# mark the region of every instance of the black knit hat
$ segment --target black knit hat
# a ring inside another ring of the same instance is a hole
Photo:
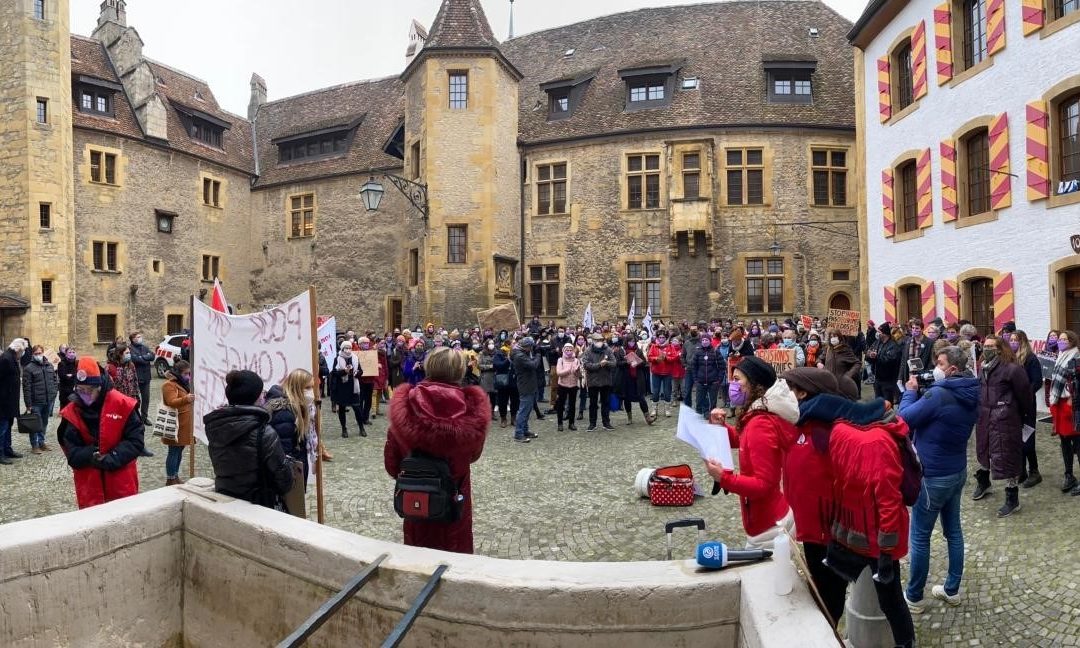
[[[263,381],[259,375],[249,370],[232,370],[226,376],[225,396],[230,405],[254,405],[262,393],[263,387]]]
[[[775,384],[777,377],[775,371],[772,366],[759,358],[755,356],[749,356],[742,359],[736,368],[747,377],[751,384],[755,385],[759,385],[766,389],[770,388]]]
[[[882,334],[887,336],[891,336],[892,332],[892,327],[887,321],[878,327],[878,331]]]

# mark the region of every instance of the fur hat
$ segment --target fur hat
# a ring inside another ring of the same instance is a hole
[[[775,371],[772,366],[759,358],[755,356],[747,356],[740,361],[736,368],[747,377],[751,384],[759,385],[766,389],[770,388],[775,384],[777,377]]]

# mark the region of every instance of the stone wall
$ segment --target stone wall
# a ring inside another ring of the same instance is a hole
[[[137,329],[144,331],[148,343],[156,344],[166,332],[166,314],[183,314],[185,326],[189,326],[190,296],[206,289],[205,300],[209,301],[213,281],[203,281],[202,256],[208,255],[220,257],[219,274],[229,303],[241,313],[254,311],[250,276],[263,259],[259,236],[253,236],[250,183],[247,175],[187,155],[125,138],[80,129],[75,131],[74,180],[78,226],[75,248],[76,278],[76,319],[70,340],[83,352],[93,348],[95,355],[103,356],[105,344],[96,344],[96,315],[115,313],[120,336]],[[91,148],[117,154],[117,186],[90,182],[89,153]],[[102,272],[93,270],[93,245],[94,240],[118,241],[118,272]],[[221,207],[203,205],[202,179],[206,176],[221,182]],[[172,234],[158,232],[155,209],[175,213]]]

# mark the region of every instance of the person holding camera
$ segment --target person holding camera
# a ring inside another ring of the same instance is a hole
[[[945,584],[932,587],[932,596],[954,606],[961,604],[959,589],[963,573],[964,545],[960,514],[961,497],[966,480],[967,445],[977,418],[981,384],[968,369],[969,355],[957,346],[948,346],[937,354],[933,371],[935,381],[920,395],[918,376],[913,374],[908,380],[898,410],[899,414],[908,424],[923,470],[921,489],[916,503],[911,510],[909,583],[905,595],[911,613],[919,614],[925,611],[927,603],[923,596],[929,565],[930,536],[939,516],[948,548],[948,570]]]

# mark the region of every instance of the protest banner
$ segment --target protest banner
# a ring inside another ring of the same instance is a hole
[[[801,315],[800,321],[804,328],[808,331],[813,328],[813,320],[812,316],[806,315]]]
[[[828,327],[836,330],[840,335],[847,336],[858,336],[861,319],[861,313],[858,311],[852,311],[836,309],[830,309],[828,317]]]
[[[491,330],[497,333],[502,330],[511,331],[517,330],[521,327],[521,323],[515,303],[507,303],[490,309],[477,312],[478,324],[482,330]]]
[[[378,352],[374,350],[363,350],[353,353],[357,359],[358,365],[361,368],[363,377],[377,377],[379,374]]]
[[[755,356],[770,364],[773,368],[778,376],[787,370],[794,369],[796,365],[796,354],[795,349],[759,349],[755,351]]]
[[[337,354],[336,345],[336,317],[332,316],[328,318],[319,317],[324,321],[318,324],[317,335],[320,353],[327,363],[328,366],[331,366]]]
[[[1039,359],[1043,380],[1053,380],[1053,372],[1056,360],[1056,356],[1041,353],[1036,356]]]

